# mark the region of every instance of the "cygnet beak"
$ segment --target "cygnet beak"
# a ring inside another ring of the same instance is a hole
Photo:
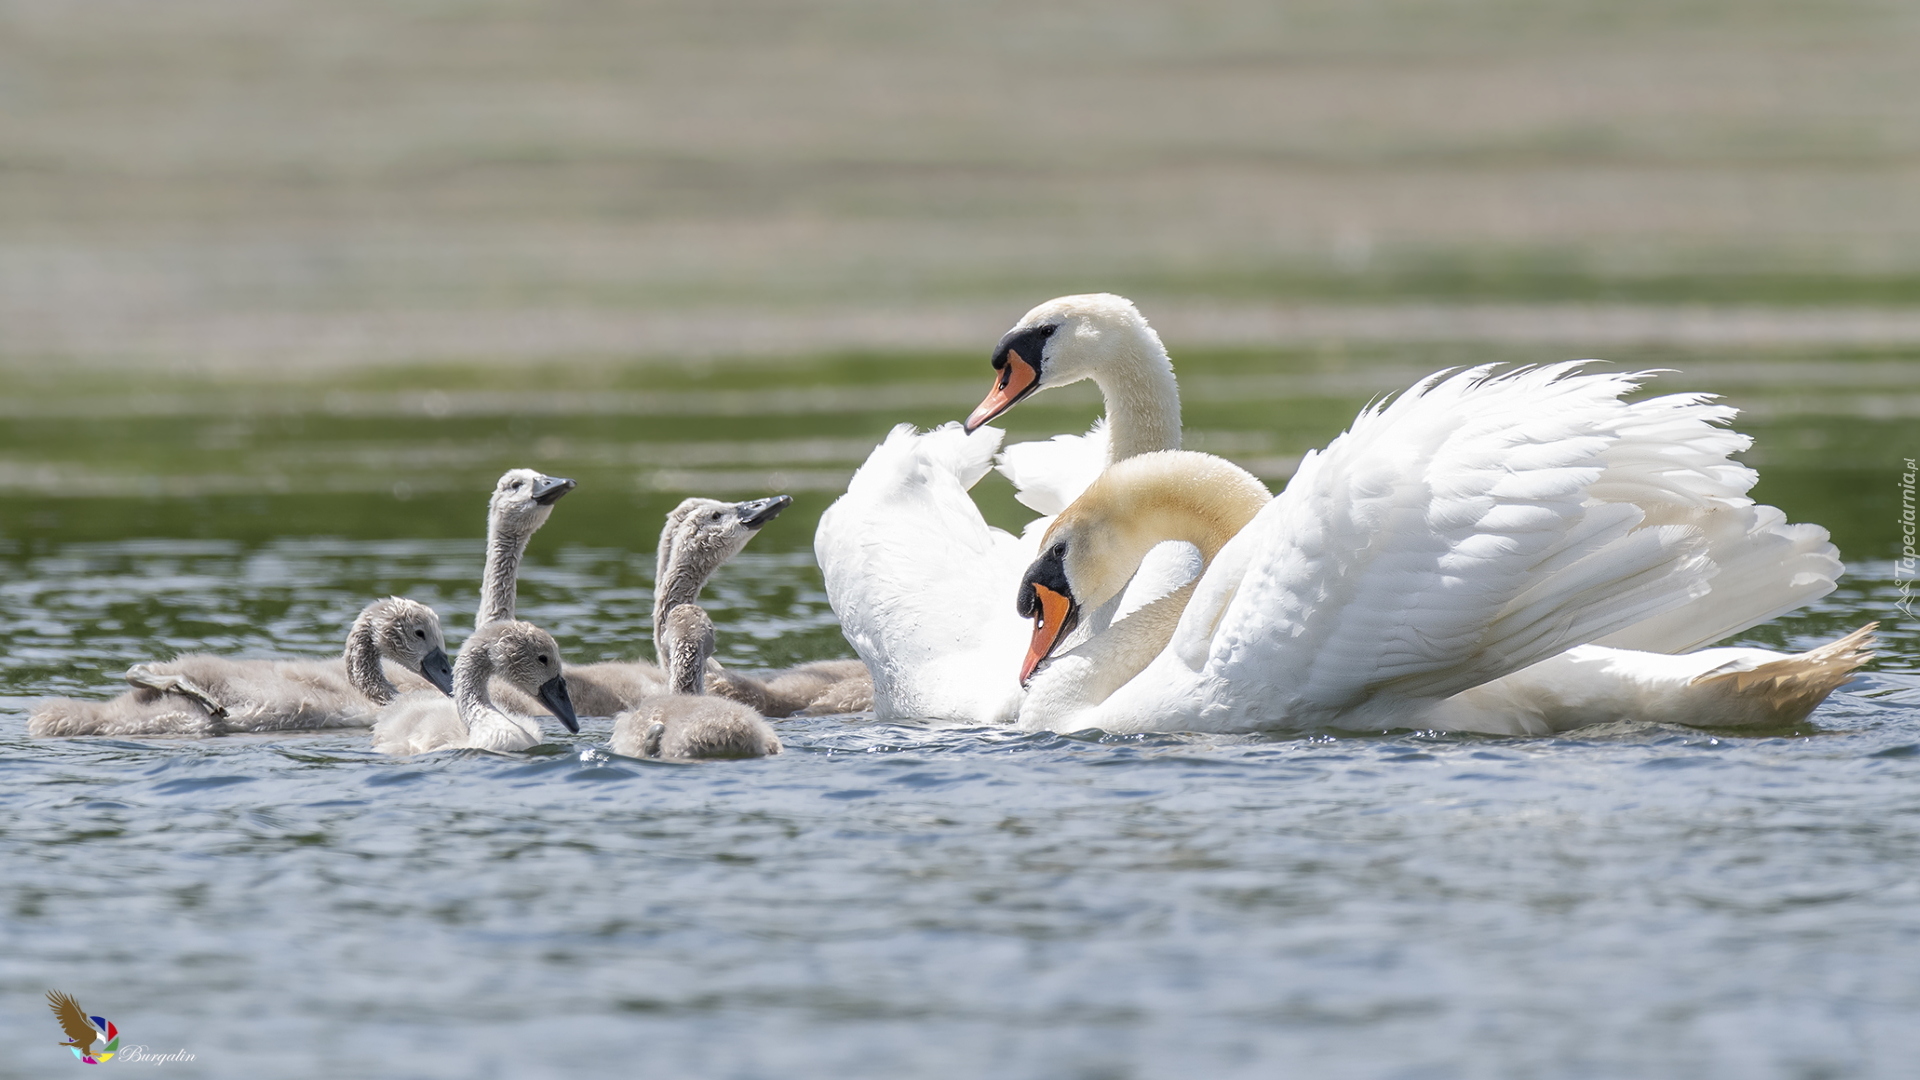
[[[566,478],[547,477],[543,475],[534,481],[531,490],[531,497],[538,505],[551,505],[576,486],[576,481]]]
[[[790,496],[783,494],[736,504],[736,510],[740,516],[742,524],[749,528],[756,529],[769,522],[793,502]]]
[[[453,685],[453,676],[452,667],[446,654],[443,649],[435,648],[421,660],[420,674],[444,694],[451,696]]]
[[[541,685],[536,696],[543,705],[573,733],[578,733],[580,729],[563,675],[557,675]]]

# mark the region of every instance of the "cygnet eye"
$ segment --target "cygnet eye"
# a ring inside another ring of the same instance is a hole
[[[416,637],[422,640],[426,639],[425,638],[424,630],[416,629],[414,632]]]
[[[509,486],[509,490],[519,490],[523,485],[523,481],[519,480],[514,480]]]
[[[537,657],[537,662],[543,666],[548,664],[548,658],[544,654]]]

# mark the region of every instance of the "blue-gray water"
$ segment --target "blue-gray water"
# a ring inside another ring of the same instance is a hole
[[[781,724],[786,753],[761,762],[670,765],[606,757],[604,719],[523,757],[454,752],[399,762],[370,754],[364,733],[168,742],[26,740],[25,705],[40,693],[101,692],[127,661],[192,646],[246,654],[327,652],[368,593],[400,588],[439,607],[456,641],[471,618],[478,543],[284,540],[15,543],[0,585],[0,1046],[0,1077],[46,1077],[74,1067],[40,994],[62,988],[119,1025],[123,1045],[195,1056],[155,1068],[174,1076],[897,1078],[936,1077],[1798,1078],[1913,1075],[1920,1037],[1920,677],[1872,672],[1834,696],[1803,730],[1751,736],[1632,726],[1521,740],[1396,733],[1283,738],[1065,737],[820,719]],[[778,662],[841,651],[801,534],[760,544],[722,572],[709,596],[731,662]],[[552,628],[574,660],[642,647],[651,551],[551,545],[542,534],[522,592],[522,613]],[[1804,646],[1895,610],[1891,563],[1866,563],[1827,602],[1748,638]],[[1897,625],[1885,649],[1896,670],[1920,649]]]

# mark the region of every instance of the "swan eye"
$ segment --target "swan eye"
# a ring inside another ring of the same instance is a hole
[[[537,659],[539,663],[543,666],[547,665],[549,659],[544,655],[540,655]]]
[[[523,481],[515,480],[509,486],[509,490],[519,490],[523,485]]]
[[[425,640],[425,635],[423,630],[417,629],[414,632],[416,637],[421,640]]]
[[[1052,552],[1053,556],[1064,558],[1067,548],[1067,544],[1063,541],[1058,543],[1053,547]]]

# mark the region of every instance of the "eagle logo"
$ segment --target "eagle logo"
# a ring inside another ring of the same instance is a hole
[[[71,995],[56,991],[49,991],[47,997],[51,1008],[62,1029],[68,1037],[68,1041],[58,1044],[69,1048],[77,1059],[86,1064],[100,1064],[112,1059],[118,1051],[119,1041],[117,1027],[104,1017],[88,1015]],[[95,1043],[103,1043],[99,1049],[95,1050]]]

